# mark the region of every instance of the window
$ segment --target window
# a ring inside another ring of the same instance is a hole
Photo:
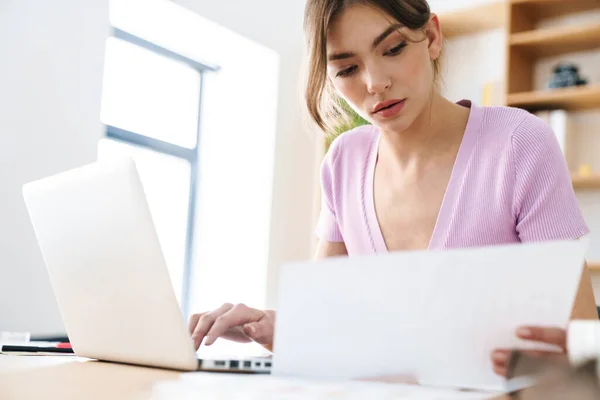
[[[161,246],[163,250],[174,289],[184,315],[188,315],[195,212],[196,208],[195,196],[198,172],[198,148],[203,74],[214,69],[174,53],[115,28],[115,35],[107,40],[105,60],[101,120],[106,126],[106,137],[99,143],[98,158],[126,155],[132,156],[137,164]]]

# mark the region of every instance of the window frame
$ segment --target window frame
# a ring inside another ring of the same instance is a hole
[[[189,200],[185,250],[181,292],[181,309],[185,318],[189,317],[190,293],[193,269],[192,265],[194,246],[195,220],[197,213],[197,192],[199,185],[199,152],[201,129],[204,74],[218,71],[220,67],[199,62],[167,49],[129,33],[117,28],[112,28],[112,37],[120,39],[158,54],[183,63],[198,71],[200,76],[199,85],[199,104],[196,134],[196,143],[193,149],[170,143],[110,125],[106,125],[105,137],[114,140],[185,160],[190,163]]]

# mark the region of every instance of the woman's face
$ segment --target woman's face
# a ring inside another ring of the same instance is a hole
[[[327,38],[327,72],[329,80],[339,95],[349,103],[353,109],[370,122],[384,130],[399,132],[407,129],[421,115],[431,95],[434,83],[434,75],[432,61],[439,57],[441,49],[441,37],[437,17],[433,17],[428,24],[429,33],[411,31],[407,28],[398,25],[395,20],[381,11],[372,7],[361,5],[347,7],[330,26]]]

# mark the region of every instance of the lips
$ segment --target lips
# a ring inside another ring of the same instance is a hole
[[[372,112],[374,114],[378,113],[387,109],[389,109],[393,107],[399,103],[403,102],[405,100],[394,99],[396,100],[390,100],[383,102],[377,103]]]

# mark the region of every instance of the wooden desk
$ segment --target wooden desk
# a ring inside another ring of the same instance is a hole
[[[36,400],[40,399],[49,400],[143,400],[157,400],[153,393],[154,384],[173,382],[181,378],[186,373],[158,369],[124,365],[81,359],[69,356],[50,357],[46,356],[16,356],[0,355],[0,400]],[[203,398],[200,390],[197,394],[198,400]],[[509,400],[504,397],[500,397],[495,400]]]
[[[0,400],[43,399],[53,400],[88,399],[125,400],[152,399],[152,388],[154,384],[178,379],[182,373],[174,371],[123,365],[88,360],[67,356],[50,357],[46,356],[16,356],[0,355]]]

